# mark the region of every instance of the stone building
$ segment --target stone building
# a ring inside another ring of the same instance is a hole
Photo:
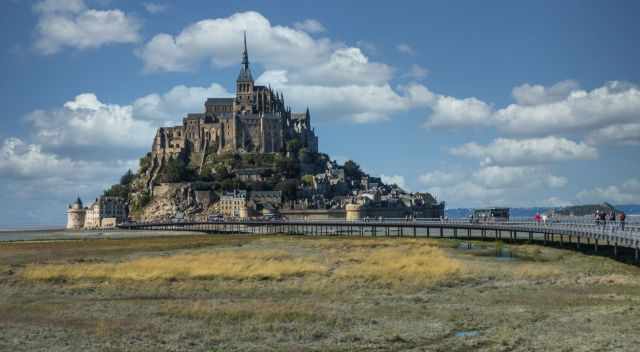
[[[218,202],[219,212],[224,216],[245,218],[249,216],[249,206],[248,201],[247,192],[243,190],[234,190],[233,192],[229,192],[225,193],[220,197],[220,201]]]
[[[184,117],[181,126],[159,128],[154,139],[152,147],[152,164],[150,170],[150,186],[166,159],[181,156],[200,161],[201,166],[209,153],[219,154],[228,152],[239,153],[249,152],[262,153],[277,153],[285,150],[288,141],[296,139],[301,142],[301,146],[313,152],[318,151],[318,139],[311,125],[309,109],[302,113],[293,113],[285,103],[283,95],[268,87],[255,84],[250,68],[245,36],[241,68],[236,81],[236,97],[208,98],[204,104],[204,113],[191,113]]]
[[[107,223],[120,223],[127,220],[128,212],[128,207],[124,199],[119,197],[100,196],[87,208],[84,228],[97,228],[102,227]],[[107,221],[104,219],[110,219]]]

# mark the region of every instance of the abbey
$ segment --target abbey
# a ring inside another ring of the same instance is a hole
[[[159,128],[154,139],[152,150],[154,164],[181,154],[201,153],[205,154],[212,153],[220,154],[229,152],[236,153],[275,153],[284,151],[288,141],[297,139],[303,147],[312,152],[318,152],[318,140],[311,126],[309,109],[302,113],[294,113],[285,105],[283,95],[265,86],[255,85],[250,69],[245,34],[241,68],[236,83],[236,96],[231,98],[208,98],[204,105],[204,113],[191,113],[184,117],[181,126]]]

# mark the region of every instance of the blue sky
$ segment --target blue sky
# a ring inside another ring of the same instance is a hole
[[[287,102],[297,111],[309,107],[320,138],[320,148],[338,160],[355,159],[370,173],[401,184],[412,191],[430,191],[453,207],[471,207],[484,205],[551,206],[591,202],[640,203],[640,88],[640,50],[637,45],[640,3],[632,1],[540,1],[531,3],[504,1],[381,2],[297,1],[268,2],[76,0],[2,1],[0,28],[0,99],[2,110],[0,137],[0,225],[64,223],[65,205],[78,194],[86,200],[94,198],[149,150],[155,128],[178,123],[186,112],[199,112],[206,97],[232,94],[239,67],[242,31],[247,30],[250,59],[254,77],[283,91]]]

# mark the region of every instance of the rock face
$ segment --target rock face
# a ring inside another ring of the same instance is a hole
[[[142,216],[144,221],[156,221],[169,220],[175,218],[195,219],[200,216],[205,216],[209,203],[197,197],[191,183],[186,182],[184,183],[166,183],[155,186],[153,190],[154,196],[150,203],[145,207]]]

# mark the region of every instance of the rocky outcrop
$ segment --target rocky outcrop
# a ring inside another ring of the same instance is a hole
[[[199,203],[191,183],[164,183],[153,187],[153,197],[150,203],[145,206],[142,213],[142,221],[157,221],[170,220],[174,218],[195,219],[203,216],[207,211],[206,205]]]

